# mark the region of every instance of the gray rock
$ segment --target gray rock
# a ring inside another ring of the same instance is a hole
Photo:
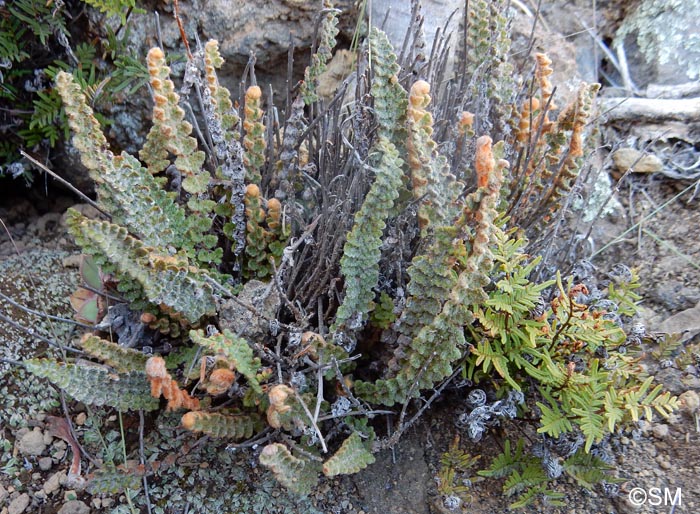
[[[652,431],[653,436],[658,439],[665,439],[669,434],[669,426],[666,424],[657,424],[653,426]]]
[[[238,302],[229,299],[222,302],[220,313],[220,323],[221,327],[250,340],[258,340],[270,333],[269,322],[264,318],[275,319],[281,304],[280,297],[273,285],[256,280],[251,280],[244,285],[242,290],[237,297]],[[242,304],[253,306],[262,316],[257,316]]]
[[[681,410],[692,416],[697,412],[700,407],[700,398],[697,392],[692,390],[687,390],[678,397],[681,403]]]
[[[38,460],[39,469],[43,471],[48,471],[52,466],[53,462],[51,457],[43,457]]]
[[[657,328],[658,331],[671,334],[678,333],[682,334],[682,341],[689,341],[700,332],[700,303],[694,307],[677,313],[663,321]]]
[[[66,476],[64,471],[59,471],[61,472],[54,473],[45,483],[43,487],[43,491],[48,495],[56,491],[60,488],[61,479]]]
[[[26,492],[17,497],[9,504],[8,509],[8,514],[22,514],[26,509],[29,505],[30,501],[30,497]]]
[[[0,486],[0,505],[4,504],[9,495],[8,491],[5,488],[1,483]]]
[[[44,439],[44,436],[40,428],[36,427],[34,430],[22,436],[17,445],[18,449],[23,455],[32,456],[40,456],[46,449],[47,445]]]
[[[76,500],[72,500],[65,503],[58,512],[58,514],[90,514],[90,508],[86,504],[81,501]]]
[[[700,0],[691,0],[670,2],[666,0],[642,0],[635,11],[624,20],[615,37],[614,46],[624,47],[631,77],[637,87],[643,87],[651,83],[660,84],[682,84],[700,77],[700,46],[698,42],[696,22],[700,7]]]

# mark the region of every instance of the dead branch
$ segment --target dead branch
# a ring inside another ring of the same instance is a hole
[[[632,98],[611,97],[599,99],[599,106],[608,122],[624,121],[633,122],[654,122],[667,121],[700,122],[700,97],[685,99],[666,99]]]

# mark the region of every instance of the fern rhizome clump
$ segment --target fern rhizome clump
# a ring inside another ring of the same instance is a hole
[[[374,453],[394,445],[402,434],[455,378],[462,378],[465,408],[454,421],[475,442],[501,420],[523,417],[535,423],[543,441],[538,463],[554,442],[567,438],[580,441],[568,457],[585,458],[602,440],[628,422],[672,411],[678,403],[644,374],[624,325],[634,313],[636,278],[632,272],[598,288],[554,271],[548,281],[533,278],[547,270],[533,254],[551,235],[583,163],[584,139],[598,85],[582,84],[572,102],[559,108],[553,102],[550,59],[538,53],[533,78],[518,83],[508,58],[510,48],[504,2],[470,1],[457,62],[448,75],[446,39],[436,40],[431,63],[423,58],[420,26],[412,26],[404,48],[397,53],[383,32],[371,25],[357,51],[356,68],[330,101],[315,93],[337,36],[337,12],[326,5],[320,25],[317,50],[302,86],[290,91],[282,118],[251,72],[245,94],[236,103],[216,75],[223,63],[215,40],[193,50],[177,91],[162,49],[153,47],[146,58],[153,96],[153,126],[139,155],[113,154],[80,88],[70,74],[59,72],[56,81],[74,135],[73,142],[95,183],[102,215],[95,220],[71,210],[68,227],[86,256],[96,294],[110,293],[100,301],[83,290],[72,302],[97,328],[79,341],[81,351],[106,365],[98,367],[47,358],[24,362],[26,369],[53,382],[78,401],[126,410],[182,410],[182,427],[247,446],[260,442],[259,460],[288,489],[306,495],[321,476],[357,472],[374,461]],[[506,492],[524,494],[524,501],[547,492],[540,482],[528,482],[521,445],[513,455],[508,452],[484,473],[508,478]],[[393,432],[372,421],[398,407]],[[540,465],[541,475],[552,478],[556,472]]]

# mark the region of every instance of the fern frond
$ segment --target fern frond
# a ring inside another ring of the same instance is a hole
[[[35,375],[49,380],[74,399],[89,405],[107,405],[123,412],[129,410],[155,410],[160,406],[157,399],[151,397],[146,375],[142,372],[133,372],[122,374],[115,374],[103,367],[91,366],[81,366],[70,363],[60,363],[47,359],[28,359],[23,362],[24,367]]]
[[[57,89],[63,101],[70,126],[74,133],[73,144],[79,150],[82,162],[88,169],[90,176],[97,184],[101,203],[113,217],[116,223],[124,224],[131,232],[141,238],[146,245],[166,250],[171,246],[178,248],[186,246],[188,225],[184,212],[161,188],[153,178],[134,157],[126,153],[116,156],[110,151],[99,124],[80,89],[70,74],[59,72],[56,78]]]
[[[401,167],[403,162],[398,156],[397,150],[390,141],[381,136],[374,149],[381,154],[379,163],[375,169],[376,177],[360,209],[355,216],[353,227],[347,238],[340,263],[341,273],[345,278],[345,296],[337,312],[335,322],[330,332],[357,330],[363,326],[373,305],[374,291],[378,281],[382,239],[385,222],[399,194],[402,172]]]
[[[353,474],[363,469],[369,465],[375,462],[375,457],[367,449],[363,443],[361,437],[357,432],[353,432],[342,444],[335,454],[324,463],[322,469],[325,476],[335,476],[339,474]]]
[[[261,428],[261,421],[259,417],[254,415],[232,414],[228,414],[221,412],[213,412],[191,411],[182,416],[181,424],[186,429],[195,432],[202,432],[210,436],[217,438],[224,438],[236,440],[248,439]]]
[[[243,160],[246,171],[246,180],[253,184],[260,184],[261,180],[261,172],[262,168],[265,163],[265,150],[266,146],[265,133],[265,126],[263,122],[264,113],[261,107],[262,92],[259,86],[250,86],[245,93],[245,102],[244,109],[243,128],[245,132],[243,140],[243,146],[245,150]]]
[[[541,426],[537,429],[538,433],[544,433],[554,438],[558,438],[563,434],[572,431],[573,427],[570,421],[564,413],[562,413],[556,402],[552,403],[548,406],[541,402],[535,402],[541,411],[540,422]]]
[[[89,354],[115,369],[118,373],[124,373],[134,371],[143,371],[147,360],[148,356],[140,351],[124,347],[88,333],[80,339],[79,346]]]
[[[336,37],[340,31],[337,29],[339,9],[334,9],[330,0],[324,0],[323,4],[325,12],[318,33],[318,43],[316,51],[311,57],[311,65],[305,69],[304,80],[301,90],[301,94],[306,105],[313,103],[319,99],[317,91],[319,76],[326,70],[326,66],[332,56],[332,51],[336,44]]]
[[[128,489],[134,491],[138,491],[142,485],[142,476],[130,470],[124,470],[111,466],[107,465],[93,472],[89,477],[86,488],[90,494],[109,494],[113,495],[121,493]]]
[[[187,265],[186,260],[182,261],[172,257],[159,255],[136,238],[131,237],[125,228],[105,221],[90,220],[73,211],[69,211],[68,222],[69,230],[83,248],[85,252],[95,256],[97,264],[103,268],[111,263],[120,274],[131,278],[140,284],[149,301],[157,305],[162,304],[181,314],[193,324],[204,316],[215,313],[216,307],[210,286],[201,280],[202,271]]]
[[[199,400],[196,398],[192,398],[186,390],[180,389],[177,383],[168,372],[163,358],[156,355],[148,359],[145,365],[145,369],[146,375],[150,383],[150,392],[152,397],[159,398],[162,396],[168,401],[167,410],[176,410],[180,408],[190,409],[194,410],[199,409]]]
[[[618,479],[610,475],[609,471],[614,468],[595,455],[579,450],[573,455],[565,460],[563,464],[564,471],[576,480],[578,484],[588,489],[592,489],[597,484],[604,480],[610,482],[614,482]]]
[[[273,443],[264,447],[260,455],[260,463],[272,471],[276,479],[284,486],[291,491],[301,495],[308,495],[311,490],[318,481],[318,472],[312,461],[293,456],[285,445],[278,443]]]
[[[126,17],[129,12],[141,13],[146,12],[141,9],[136,8],[136,0],[81,0],[85,3],[97,9],[108,16],[116,16],[120,18],[121,25],[126,25],[127,21]]]
[[[397,57],[387,35],[376,27],[372,27],[369,35],[370,53],[372,70],[374,74],[371,87],[371,93],[374,99],[374,110],[378,125],[378,135],[385,138],[401,151],[405,149],[405,144],[407,137],[405,126],[408,103],[408,94],[399,82],[398,75],[400,68],[397,62]]]
[[[249,384],[254,391],[261,394],[262,390],[257,379],[257,374],[261,365],[260,359],[254,356],[253,352],[248,342],[244,339],[226,330],[221,333],[205,337],[203,330],[192,330],[189,335],[195,343],[225,357],[227,361],[233,365],[236,370],[246,377]]]
[[[147,136],[147,140],[139,154],[153,175],[162,171],[169,165],[168,154],[171,153],[176,156],[175,165],[180,173],[185,177],[182,183],[183,188],[192,195],[207,192],[210,176],[203,168],[205,153],[197,149],[197,140],[190,136],[193,126],[186,121],[184,111],[179,105],[179,96],[170,77],[170,68],[166,66],[164,52],[159,48],[152,48],[148,53],[147,61],[150,77],[150,83],[154,93],[153,126]]]

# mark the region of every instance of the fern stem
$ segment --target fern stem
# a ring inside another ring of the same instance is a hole
[[[293,387],[292,390],[297,401],[302,407],[319,439],[320,445],[321,443],[323,453],[328,453],[328,450],[325,441],[324,437],[307,406],[297,391]]]

